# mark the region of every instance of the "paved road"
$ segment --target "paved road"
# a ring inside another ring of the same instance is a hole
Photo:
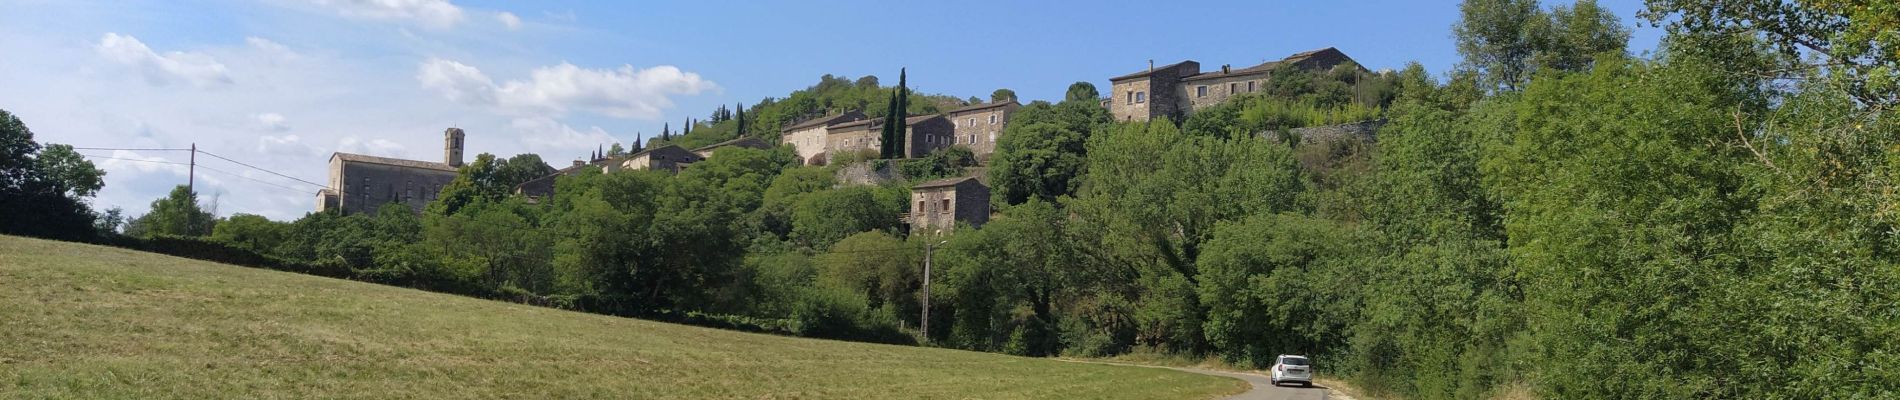
[[[1324,400],[1328,398],[1328,389],[1319,386],[1307,387],[1288,386],[1284,387],[1276,387],[1271,384],[1269,377],[1260,374],[1228,372],[1189,368],[1170,368],[1182,371],[1201,374],[1235,378],[1245,380],[1254,387],[1247,392],[1225,398],[1229,400]]]
[[[1063,360],[1065,361],[1154,368],[1164,368],[1199,374],[1235,378],[1248,382],[1252,387],[1249,391],[1225,398],[1225,400],[1328,400],[1330,392],[1327,388],[1321,386],[1303,387],[1293,386],[1277,387],[1271,384],[1270,377],[1261,374],[1219,371],[1195,368],[1173,367],[1164,367],[1130,364],[1074,360]]]

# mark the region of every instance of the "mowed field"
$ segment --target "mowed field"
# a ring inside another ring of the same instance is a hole
[[[806,339],[734,332],[541,308],[341,280],[226,265],[105,247],[0,236],[0,398],[927,398],[1206,399],[1245,391],[1246,384],[1238,380],[1148,368],[1109,366],[949,350]]]

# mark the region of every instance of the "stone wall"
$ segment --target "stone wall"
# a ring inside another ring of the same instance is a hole
[[[895,167],[895,163],[887,162],[866,161],[857,163],[839,168],[835,174],[836,183],[840,186],[856,186],[879,185],[896,181],[902,177]],[[873,168],[873,164],[882,164],[882,168]]]
[[[1250,93],[1264,89],[1264,84],[1267,78],[1265,73],[1255,74],[1230,76],[1212,79],[1189,80],[1180,85],[1177,95],[1183,99],[1183,105],[1187,112],[1196,112],[1219,104],[1238,94]],[[1201,87],[1205,87],[1206,92],[1204,96],[1200,94]]]
[[[1011,103],[995,107],[961,112],[953,112],[947,116],[954,128],[953,139],[956,145],[961,145],[969,148],[979,161],[986,161],[995,150],[996,141],[1000,138],[1009,118],[1021,106]]]
[[[434,200],[443,187],[456,177],[456,172],[450,171],[358,162],[340,162],[336,181],[338,185],[337,206],[346,213],[373,213],[384,204],[398,202],[406,204],[419,214],[429,201]]]
[[[928,234],[940,230],[945,233],[953,231],[958,221],[966,222],[976,226],[986,223],[990,214],[989,199],[989,192],[987,187],[973,180],[970,180],[951,186],[913,189],[910,216],[911,232]]]
[[[782,142],[793,146],[800,161],[810,165],[816,156],[825,152],[827,144],[827,127],[822,125],[784,133],[781,138]]]
[[[953,139],[954,128],[948,119],[938,116],[912,121],[907,127],[906,135],[907,143],[905,150],[908,158],[920,158],[938,149],[950,147]]]
[[[1116,82],[1112,82],[1109,105],[1109,110],[1115,121],[1122,122],[1134,121],[1139,122],[1145,122],[1151,117],[1150,110],[1146,103],[1134,103],[1133,97],[1135,93],[1145,93],[1150,90],[1150,78],[1137,78]]]

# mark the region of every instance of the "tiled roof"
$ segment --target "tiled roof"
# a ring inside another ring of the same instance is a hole
[[[1152,68],[1151,69],[1111,78],[1110,81],[1116,81],[1142,77],[1149,75],[1156,71],[1169,70],[1177,67],[1181,65],[1193,61],[1191,60],[1185,60],[1180,62]]]
[[[814,118],[799,122],[781,129],[782,132],[786,132],[805,129],[821,125],[827,125],[835,123],[842,119],[860,116],[855,112],[847,112],[841,114]]]
[[[757,138],[746,136],[694,149],[691,151],[696,152],[712,150],[722,147],[737,145],[748,145],[743,147],[758,148],[762,149],[771,147]]]
[[[979,110],[1004,106],[1013,104],[1020,105],[1017,101],[1013,100],[1003,102],[995,102],[976,104],[948,111],[950,114],[962,112]]]
[[[935,180],[922,183],[913,186],[913,189],[919,189],[945,187],[955,186],[966,181],[974,180],[977,178],[971,177],[958,177],[956,178],[951,178]]]
[[[401,159],[348,153],[336,152],[333,157],[347,162],[370,163],[413,168],[436,170],[450,172],[456,172],[457,168],[442,163]]]
[[[883,126],[884,118],[880,117],[850,122],[832,126],[831,133],[835,133],[860,129],[867,129],[879,127]],[[905,121],[907,125],[913,125],[919,122],[942,117],[942,114],[928,114],[908,117]]]

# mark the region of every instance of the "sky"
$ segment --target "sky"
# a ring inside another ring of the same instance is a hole
[[[922,92],[985,98],[996,88],[1012,88],[1024,101],[1060,99],[1069,84],[1084,80],[1106,89],[1107,78],[1181,60],[1196,60],[1209,70],[1224,64],[1248,66],[1307,50],[1336,47],[1371,69],[1401,69],[1411,61],[1442,74],[1459,61],[1449,29],[1457,17],[1457,1],[1124,1],[1070,2],[973,0],[954,2],[804,1],[718,2],[676,1],[258,0],[95,1],[91,0],[0,0],[0,107],[22,119],[40,142],[115,149],[199,148],[196,191],[221,217],[243,212],[289,221],[314,210],[316,185],[327,181],[328,156],[339,151],[440,162],[444,128],[464,128],[469,155],[535,153],[556,167],[613,143],[630,143],[691,118],[704,118],[719,104],[752,103],[810,86],[822,75],[890,77],[907,67],[910,86]],[[82,150],[108,174],[94,208],[119,207],[136,216],[185,179],[189,152],[154,150]],[[1602,1],[1635,30],[1630,50],[1638,55],[1654,48],[1661,32],[1637,20],[1638,0]]]

